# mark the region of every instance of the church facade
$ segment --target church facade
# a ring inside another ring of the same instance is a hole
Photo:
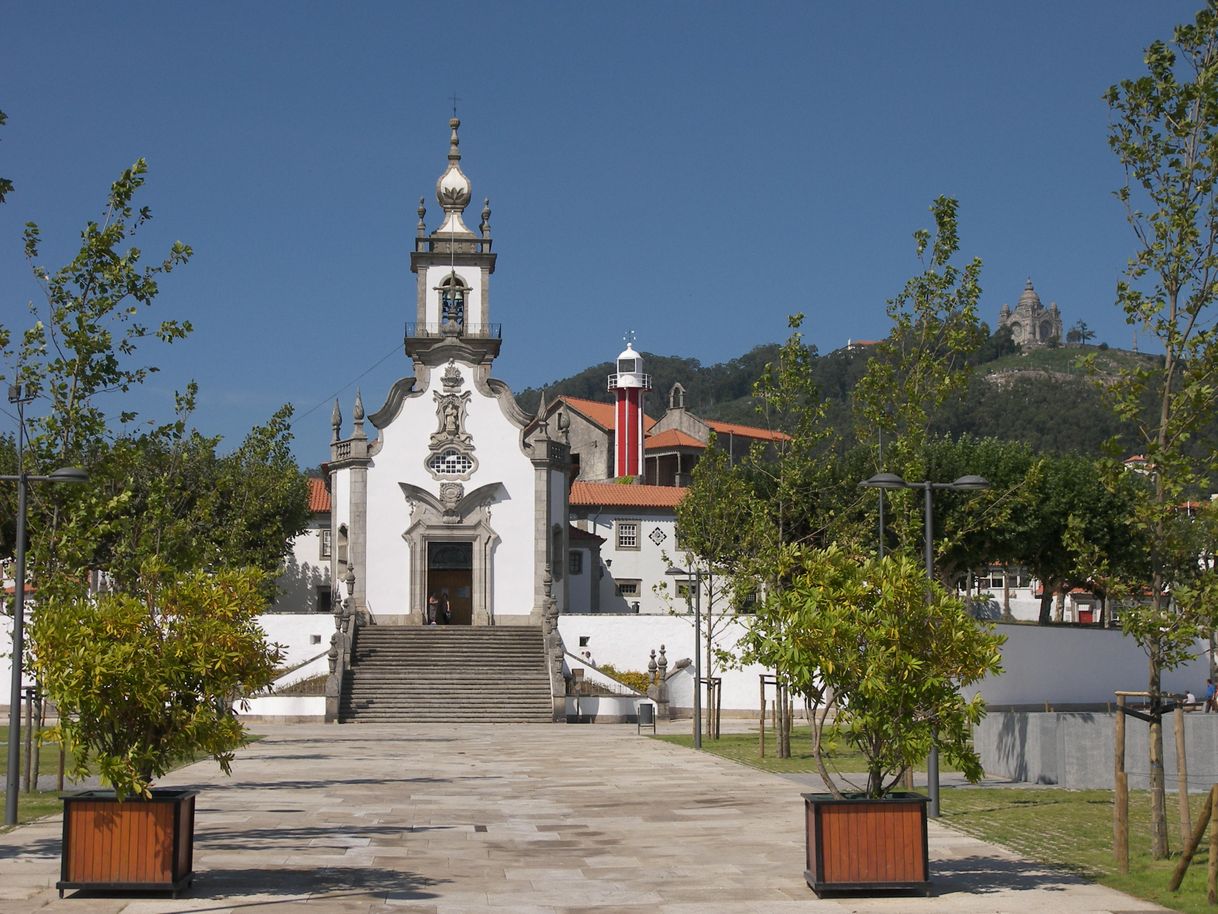
[[[447,167],[437,182],[436,195],[443,214],[440,226],[428,233],[423,200],[410,267],[416,278],[413,319],[405,327],[405,351],[413,371],[392,386],[380,407],[368,414],[358,393],[347,431],[337,402],[334,407],[329,465],[333,539],[331,580],[343,584],[353,615],[380,624],[421,625],[430,594],[446,597],[454,625],[540,624],[547,599],[561,612],[565,604],[564,572],[568,550],[568,448],[565,413],[538,423],[520,409],[507,386],[490,374],[501,345],[500,325],[492,321],[490,281],[495,269],[487,200],[477,233],[467,227],[462,216],[471,199],[471,184],[460,168],[459,121],[453,118]]]

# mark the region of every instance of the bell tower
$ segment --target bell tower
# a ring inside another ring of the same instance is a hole
[[[608,390],[616,393],[615,420],[615,477],[638,476],[643,472],[644,399],[646,391],[651,389],[651,377],[643,371],[643,361],[638,353],[633,350],[633,340],[628,340],[627,349],[618,355],[616,362],[616,372],[608,377]]]
[[[500,324],[490,323],[489,278],[494,271],[496,255],[492,251],[489,198],[484,201],[478,233],[466,227],[463,215],[472,198],[472,184],[462,170],[459,134],[460,120],[454,116],[449,123],[451,133],[447,167],[436,183],[436,197],[444,216],[436,230],[427,232],[425,200],[420,197],[415,245],[410,258],[410,270],[417,275],[416,319],[406,325],[405,350],[408,357],[432,366],[451,358],[488,365],[499,352],[501,341]]]

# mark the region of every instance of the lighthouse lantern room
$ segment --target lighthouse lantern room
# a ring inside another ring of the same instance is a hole
[[[628,341],[626,349],[616,359],[616,372],[608,377],[608,390],[616,393],[615,435],[616,439],[615,458],[615,477],[639,476],[643,472],[644,401],[646,391],[651,389],[651,377],[643,371],[643,361],[638,353],[633,350],[633,341]]]

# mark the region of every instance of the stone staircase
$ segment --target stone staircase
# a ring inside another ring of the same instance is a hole
[[[339,722],[552,722],[553,708],[541,627],[517,626],[489,627],[447,626],[369,626],[358,629],[350,669],[345,673],[339,712]]]

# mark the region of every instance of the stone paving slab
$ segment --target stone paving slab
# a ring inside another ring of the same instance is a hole
[[[165,779],[165,786],[198,786],[194,886],[180,898],[72,892],[61,902],[53,886],[58,877],[60,820],[56,817],[0,835],[0,912],[63,911],[122,914],[314,912],[318,914],[457,914],[482,910],[499,914],[704,914],[963,912],[1134,912],[1161,908],[1038,865],[932,822],[929,839],[934,896],[818,899],[804,883],[803,784],[639,736],[629,726],[479,725],[382,726],[258,725],[266,737],[239,753],[231,779],[206,762],[190,766]]]

